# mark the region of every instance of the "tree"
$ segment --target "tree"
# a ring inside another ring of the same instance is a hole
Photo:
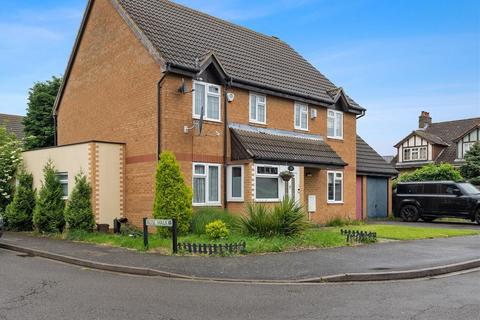
[[[26,150],[50,146],[54,145],[54,135],[55,131],[52,112],[55,100],[62,81],[63,79],[53,76],[52,79],[44,82],[36,82],[33,87],[29,90],[27,114],[23,122],[25,137],[24,146]]]
[[[33,216],[33,224],[38,231],[45,232],[62,232],[65,224],[64,215],[64,210],[65,204],[63,199],[63,190],[59,179],[56,174],[55,167],[50,159],[45,166],[43,171],[44,173],[44,181],[40,190]]]
[[[153,216],[156,218],[162,218],[167,219],[176,218],[179,233],[184,233],[188,232],[192,216],[192,191],[185,183],[180,167],[173,153],[166,151],[161,154],[160,159],[157,165],[156,178],[156,190],[155,194]],[[158,232],[163,235],[167,235],[170,230],[163,228],[158,228]]]
[[[480,185],[480,142],[476,142],[465,155],[465,164],[461,166],[460,170],[464,178],[474,184]]]
[[[14,177],[21,160],[21,150],[20,143],[14,134],[7,131],[5,127],[0,126],[0,214],[4,213],[6,207],[12,200],[15,188],[14,187]]]
[[[33,213],[36,199],[35,198],[36,194],[33,185],[33,176],[23,169],[22,169],[17,176],[18,183],[13,200],[7,207],[4,215],[7,228],[10,230],[19,231],[27,231],[32,230],[32,225]]]
[[[438,181],[445,180],[462,181],[463,179],[459,171],[450,164],[446,163],[440,164],[429,164],[422,167],[412,172],[408,173],[401,174],[398,179],[400,182],[411,181]]]
[[[69,229],[92,231],[95,226],[95,221],[92,209],[91,200],[91,188],[84,173],[80,172],[75,178],[75,184],[65,210],[65,220]]]

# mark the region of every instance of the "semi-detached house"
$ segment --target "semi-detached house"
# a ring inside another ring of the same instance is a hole
[[[242,212],[247,202],[276,203],[287,193],[308,207],[310,219],[316,222],[325,222],[333,217],[362,218],[367,216],[367,176],[383,179],[381,197],[383,216],[389,211],[389,177],[397,173],[390,167],[378,168],[379,156],[370,148],[364,158],[368,162],[375,157],[373,168],[357,174],[357,145],[356,122],[366,111],[324,76],[285,42],[165,0],[90,0],[54,108],[57,147],[24,153],[25,161],[35,176],[35,185],[40,186],[41,166],[49,157],[54,161],[64,183],[67,197],[75,175],[81,169],[88,174],[93,190],[92,200],[98,223],[111,223],[114,217],[124,216],[137,224],[152,212],[156,163],[160,153],[165,150],[173,151],[181,166],[185,180],[192,187],[194,207],[211,206],[225,207],[234,212]],[[291,172],[292,178],[285,183],[286,172]]]

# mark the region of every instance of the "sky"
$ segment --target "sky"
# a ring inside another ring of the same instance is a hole
[[[246,0],[177,0],[177,2],[263,33],[275,36],[288,43],[338,86],[342,86],[349,95],[368,111],[358,122],[357,132],[382,155],[394,154],[393,145],[417,127],[421,110],[429,111],[434,122],[480,116],[480,1],[428,0],[269,0],[260,1]],[[64,72],[87,0],[23,0],[19,1],[5,1],[0,12],[0,113],[25,114],[28,91],[34,82],[48,80],[52,75],[61,76]]]

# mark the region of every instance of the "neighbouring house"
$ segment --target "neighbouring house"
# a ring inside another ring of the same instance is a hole
[[[16,135],[17,139],[21,140],[24,138],[24,134],[23,130],[24,128],[23,121],[24,117],[22,116],[17,115],[5,114],[0,113],[0,126],[2,126],[6,128],[8,132],[14,133]]]
[[[56,147],[26,153],[26,164],[29,169],[44,163],[48,157],[53,160],[62,179],[67,182],[65,197],[76,173],[81,169],[87,172],[93,189],[92,200],[97,222],[107,222],[114,217],[124,216],[137,225],[152,213],[156,164],[160,153],[166,149],[174,152],[187,182],[193,189],[193,207],[212,206],[223,207],[235,212],[243,212],[246,202],[277,203],[287,193],[305,205],[312,221],[321,223],[335,217],[354,219],[367,217],[362,203],[362,215],[357,214],[357,173],[358,167],[356,120],[366,111],[324,76],[285,42],[168,1],[118,0],[89,0],[85,13],[53,112],[56,125]],[[367,184],[361,191],[368,189],[368,177],[380,177],[386,181],[395,172],[383,162],[381,169],[367,166],[358,173]],[[34,173],[36,183],[42,179],[37,167]],[[371,189],[389,187],[382,182]],[[115,176],[118,183],[105,182]],[[390,208],[382,206],[384,216]],[[364,159],[367,165],[370,160],[367,154]],[[101,151],[108,145],[110,152]]]
[[[457,167],[461,166],[464,162],[464,155],[474,143],[480,140],[480,118],[476,118],[456,120],[441,122],[432,122],[429,112],[422,111],[419,117],[419,122],[418,129],[413,131],[394,146],[397,148],[397,155],[393,161],[395,168],[401,172],[410,171],[431,163],[449,163]]]

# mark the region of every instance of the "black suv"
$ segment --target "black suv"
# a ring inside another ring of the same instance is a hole
[[[463,182],[459,183],[452,181],[433,181],[429,182],[399,182],[394,193],[394,210],[395,216],[410,222],[416,221],[420,218],[425,221],[429,222],[437,218],[449,217],[469,219],[480,224],[480,190],[468,183]]]

